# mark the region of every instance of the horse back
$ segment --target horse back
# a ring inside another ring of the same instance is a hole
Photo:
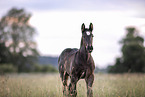
[[[76,55],[74,54],[79,50],[75,48],[72,48],[74,49],[68,48],[64,50],[60,55],[58,61],[59,72],[63,72],[67,70],[66,69],[67,67],[69,71],[69,67],[70,67],[68,63],[68,61],[72,59],[72,57],[75,57],[72,55]]]

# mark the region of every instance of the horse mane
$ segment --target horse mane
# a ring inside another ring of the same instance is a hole
[[[81,42],[80,49],[82,47],[83,43],[83,38],[81,36]]]

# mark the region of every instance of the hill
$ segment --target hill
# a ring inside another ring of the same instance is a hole
[[[39,56],[38,59],[38,64],[43,65],[48,65],[49,64],[55,66],[53,67],[57,67],[58,61],[58,57],[46,56]]]

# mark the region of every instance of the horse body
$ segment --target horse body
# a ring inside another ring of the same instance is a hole
[[[59,66],[59,71],[61,71],[61,73],[66,72],[69,76],[71,73],[71,69],[75,55],[78,50],[79,49],[72,49],[68,48],[64,50],[59,57],[59,62],[58,60]]]
[[[90,52],[93,50],[87,49],[87,48],[84,42],[83,37],[82,38],[81,45],[80,49],[73,49],[69,48],[64,50],[59,57],[58,63],[59,67],[59,70],[60,76],[62,80],[64,88],[63,89],[63,94],[66,95],[67,84],[67,80],[70,75],[70,83],[68,88],[69,92],[69,95],[73,97],[76,97],[77,93],[76,89],[76,85],[80,78],[81,79],[85,79],[87,86],[87,93],[88,97],[92,97],[93,95],[92,89],[91,89],[94,79],[94,72],[93,74],[95,67],[94,62]],[[88,49],[89,48],[91,48],[92,44],[92,42],[90,47],[88,45]]]

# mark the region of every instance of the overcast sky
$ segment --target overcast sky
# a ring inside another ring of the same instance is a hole
[[[32,17],[30,22],[32,26],[36,28],[38,34],[37,34],[35,38],[38,46],[38,49],[41,55],[46,55],[59,56],[59,55],[63,49],[68,48],[79,48],[80,46],[81,34],[81,27],[82,23],[85,23],[88,28],[91,21],[92,22],[94,26],[93,35],[94,33],[94,39],[93,43],[94,49],[92,53],[92,55],[95,61],[95,64],[99,67],[105,67],[110,64],[112,64],[115,62],[115,58],[121,56],[121,51],[120,53],[121,46],[118,42],[124,37],[126,33],[125,28],[129,26],[133,26],[137,27],[140,32],[140,33],[145,39],[145,0],[0,0],[0,18],[4,15],[13,7],[19,8],[23,8],[28,12],[32,13]]]

